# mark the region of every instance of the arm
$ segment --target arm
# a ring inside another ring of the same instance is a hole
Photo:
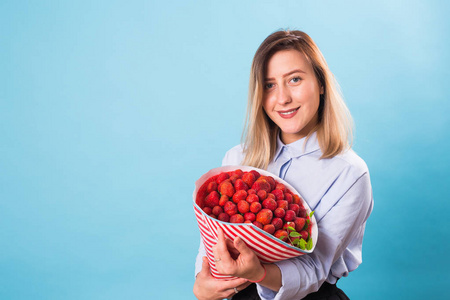
[[[258,287],[258,291],[263,299],[288,299],[293,298],[300,299],[308,294],[317,290],[330,274],[336,273],[338,277],[354,269],[360,262],[360,258],[357,253],[354,259],[356,266],[352,266],[341,261],[347,246],[357,237],[362,235],[365,222],[372,209],[372,196],[369,176],[366,172],[359,178],[350,187],[337,201],[332,199],[337,194],[330,193],[322,199],[322,203],[316,208],[319,231],[318,243],[313,253],[276,263],[281,272],[282,286],[277,292],[261,283]],[[330,207],[327,203],[333,203]]]

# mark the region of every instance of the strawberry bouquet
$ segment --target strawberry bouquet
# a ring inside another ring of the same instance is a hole
[[[315,218],[307,204],[293,187],[283,180],[264,170],[246,166],[227,166],[213,169],[202,176],[196,183],[193,195],[194,203],[194,210],[213,276],[219,279],[229,279],[233,277],[218,273],[215,265],[212,247],[217,241],[217,232],[218,228],[222,229],[226,237],[233,239],[238,236],[244,240],[248,247],[252,249],[263,263],[272,263],[312,252],[317,242],[318,233]]]

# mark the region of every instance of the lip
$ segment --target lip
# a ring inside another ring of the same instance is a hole
[[[289,119],[295,116],[298,111],[300,107],[297,107],[297,108],[286,110],[281,111],[277,111],[277,112],[281,118],[288,119]]]

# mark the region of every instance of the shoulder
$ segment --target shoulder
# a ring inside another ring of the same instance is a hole
[[[243,151],[243,146],[239,144],[227,151],[222,161],[222,166],[231,165],[240,165],[243,160],[244,156]]]
[[[351,179],[356,180],[364,175],[368,175],[369,171],[368,167],[364,160],[352,149],[349,149],[330,159],[329,163],[331,168],[339,170],[339,173],[345,173],[346,177],[353,178]]]

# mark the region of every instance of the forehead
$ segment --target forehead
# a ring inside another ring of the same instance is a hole
[[[266,73],[266,77],[280,76],[289,72],[296,69],[300,69],[304,72],[309,73],[312,71],[312,67],[310,63],[304,54],[297,50],[292,49],[288,50],[282,50],[277,52],[271,56],[267,62]]]

